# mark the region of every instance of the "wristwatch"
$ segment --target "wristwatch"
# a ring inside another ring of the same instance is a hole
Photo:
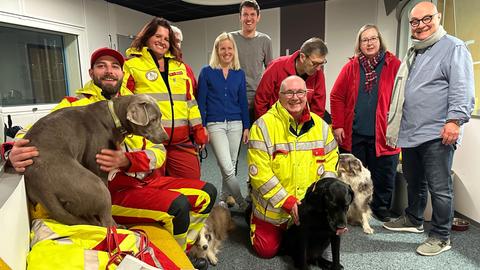
[[[464,122],[459,119],[449,119],[445,121],[447,122],[445,123],[454,123],[458,126],[460,127],[463,123]]]

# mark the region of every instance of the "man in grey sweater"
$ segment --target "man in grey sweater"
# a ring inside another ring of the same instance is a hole
[[[255,120],[253,112],[253,101],[255,96],[255,92],[264,70],[272,59],[272,47],[271,38],[266,34],[256,31],[256,27],[260,19],[260,8],[258,4],[255,0],[244,0],[240,5],[240,20],[242,29],[231,33],[235,40],[238,49],[238,53],[241,67],[246,74],[247,94],[251,123]]]

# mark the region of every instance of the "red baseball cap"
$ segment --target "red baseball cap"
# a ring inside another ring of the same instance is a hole
[[[118,51],[105,47],[103,48],[98,49],[92,53],[91,58],[91,67],[92,69],[94,65],[98,58],[102,57],[107,55],[112,57],[118,60],[119,64],[123,67],[124,62],[124,58]]]

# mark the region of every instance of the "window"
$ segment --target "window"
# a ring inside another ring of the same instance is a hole
[[[475,109],[473,114],[480,117],[480,46],[480,32],[475,26],[480,25],[480,18],[477,13],[480,9],[480,1],[476,0],[438,0],[438,6],[439,12],[443,13],[443,26],[448,33],[462,39],[468,46],[473,58],[474,65],[475,87]]]
[[[480,9],[480,1],[476,0],[439,0],[433,2],[437,4],[437,9],[442,15],[442,24],[447,33],[457,37],[466,43],[472,55],[474,66],[475,90],[475,108],[473,114],[475,116],[480,116],[480,32],[473,26],[480,25],[480,18],[476,14]],[[408,22],[409,11],[421,0],[410,0],[402,9],[400,24],[399,43],[399,55],[402,60],[410,44],[411,46],[410,33],[410,28]]]
[[[0,79],[2,83],[0,87],[0,95],[1,105],[5,107],[12,106],[45,104],[56,103],[71,92],[70,88],[74,90],[80,87],[80,67],[78,53],[77,37],[74,35],[4,24],[0,24],[0,50],[3,54],[0,63]]]

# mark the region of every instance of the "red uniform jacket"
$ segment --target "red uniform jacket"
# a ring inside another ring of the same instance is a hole
[[[265,71],[257,88],[254,103],[255,115],[257,119],[268,111],[271,107],[278,99],[280,86],[282,81],[289,76],[296,75],[295,64],[295,59],[299,57],[300,51],[296,51],[295,53],[289,56],[283,56],[276,59],[271,62]],[[307,96],[308,103],[311,111],[322,117],[324,113],[326,100],[325,79],[323,70],[319,70],[313,75],[308,77],[306,81],[306,87],[311,90]]]
[[[344,128],[345,137],[340,147],[351,152],[352,140],[352,131],[354,115],[354,111],[358,95],[360,79],[360,66],[358,57],[352,57],[349,61],[342,69],[333,87],[330,95],[330,99],[332,122],[333,129]],[[396,154],[400,152],[400,148],[393,148],[386,145],[387,114],[389,110],[391,96],[394,84],[395,77],[401,63],[393,54],[387,51],[385,55],[385,63],[381,71],[378,84],[378,100],[376,109],[375,128],[376,156],[391,155]]]

